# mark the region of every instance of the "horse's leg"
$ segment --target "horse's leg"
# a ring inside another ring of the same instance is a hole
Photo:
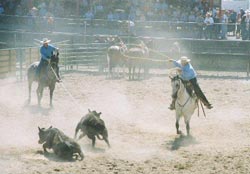
[[[129,80],[131,80],[131,70],[132,68],[129,64]]]
[[[32,81],[29,80],[28,85],[29,93],[28,104],[30,104],[31,100],[31,93]]]
[[[41,85],[39,83],[37,90],[36,90],[38,102],[39,107],[41,104],[41,100],[43,92],[43,89]]]
[[[133,66],[132,76],[132,80],[136,79],[134,78],[135,74],[135,66]]]
[[[138,80],[140,80],[140,76],[141,66],[139,66],[138,71]]]
[[[179,123],[180,117],[176,112],[176,125],[175,123],[176,127],[177,134],[181,134],[181,131],[179,129]]]
[[[53,100],[53,93],[55,88],[55,84],[51,85],[50,84],[49,90],[50,88],[50,107],[53,107],[52,98]]]
[[[190,126],[189,119],[186,123],[186,128],[187,134],[189,137],[190,133]]]
[[[122,66],[123,72],[123,78],[125,78],[125,74],[126,76],[125,71],[125,65]]]
[[[189,137],[190,133],[190,116],[186,115],[184,116],[186,127],[187,134]]]

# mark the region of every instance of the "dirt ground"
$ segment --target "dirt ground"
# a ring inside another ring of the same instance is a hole
[[[218,78],[218,72],[198,72],[204,76],[198,78],[201,87],[214,106],[213,110],[206,110],[206,118],[200,110],[199,118],[196,110],[191,120],[191,137],[176,135],[174,111],[167,110],[171,100],[171,91],[170,80],[167,75],[155,76],[143,81],[129,81],[125,79],[110,80],[101,75],[91,75],[76,73],[63,75],[64,84],[57,84],[54,94],[54,108],[49,108],[49,102],[48,89],[45,90],[41,108],[37,106],[35,90],[37,85],[33,85],[31,105],[27,105],[26,101],[28,96],[27,81],[18,82],[14,79],[0,79],[0,168],[1,174],[53,174],[112,173],[117,174],[130,173],[181,173],[200,174],[223,173],[246,174],[250,172],[250,81],[242,78],[233,78],[239,75],[234,73],[234,77],[222,72]],[[91,140],[86,137],[78,141],[86,157],[83,161],[69,162],[58,160],[52,156],[44,156],[42,152],[42,145],[38,144],[38,126],[47,128],[51,125],[60,129],[69,136],[73,137],[76,125],[82,116],[88,112],[88,108],[102,113],[101,117],[105,120],[109,132],[110,150],[104,141],[97,140],[95,150],[91,146]],[[186,134],[184,123],[182,119],[180,125],[182,132]]]

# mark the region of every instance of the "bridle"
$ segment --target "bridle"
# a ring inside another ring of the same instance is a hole
[[[187,104],[191,97],[190,94],[188,98],[184,103],[185,104],[180,104],[179,100],[177,99],[180,97],[178,97],[178,93],[180,89],[181,83],[183,83],[181,78],[179,76],[175,76],[172,80],[171,78],[172,82],[174,81],[178,81],[178,83],[174,83],[177,85],[175,85],[176,89],[175,93],[171,95],[174,97],[176,96],[177,98],[176,100],[178,105],[183,108],[184,108],[186,104]]]

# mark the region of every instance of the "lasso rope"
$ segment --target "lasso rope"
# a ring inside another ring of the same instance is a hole
[[[148,60],[156,62],[168,62],[168,60],[164,60],[149,58],[140,57],[130,56],[125,54],[121,52],[121,54],[125,57],[129,59],[133,59],[144,60]],[[165,55],[165,54],[160,53],[156,50],[154,50],[149,48],[148,47],[149,51],[151,51],[168,59],[170,59],[170,57]],[[128,45],[132,45],[138,47],[140,47],[140,45],[136,44],[125,44]]]
[[[76,101],[76,100],[73,96],[65,86],[62,81],[60,84],[68,95],[69,95],[76,107],[77,106],[79,108],[82,108],[80,106]],[[60,80],[55,71],[52,67],[51,65],[50,67],[55,76],[58,81]],[[82,115],[83,111],[82,109],[82,112],[78,109],[77,110],[80,115]]]

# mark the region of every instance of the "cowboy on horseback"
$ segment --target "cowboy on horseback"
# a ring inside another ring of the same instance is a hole
[[[168,61],[173,63],[175,67],[179,68],[178,70],[180,71],[182,80],[186,81],[191,83],[193,88],[196,95],[208,109],[214,108],[213,107],[208,101],[206,97],[202,91],[198,83],[197,84],[197,79],[196,77],[197,75],[193,67],[190,62],[191,60],[186,57],[187,56],[182,56],[180,60],[176,61],[177,60],[169,59]],[[169,108],[170,110],[174,110],[175,109],[175,105],[176,97],[178,96],[172,96],[172,102]]]
[[[40,60],[38,67],[37,66],[36,76],[39,80],[40,77],[40,73],[42,68],[45,68],[45,66],[48,62],[49,65],[53,51],[57,51],[58,53],[59,49],[59,48],[54,47],[53,45],[49,44],[51,40],[50,40],[47,38],[42,38],[44,39],[40,42],[43,44],[40,48],[41,59]],[[57,67],[57,72],[56,70],[57,78],[58,76],[57,82],[60,82],[61,80],[59,74],[59,67]]]

